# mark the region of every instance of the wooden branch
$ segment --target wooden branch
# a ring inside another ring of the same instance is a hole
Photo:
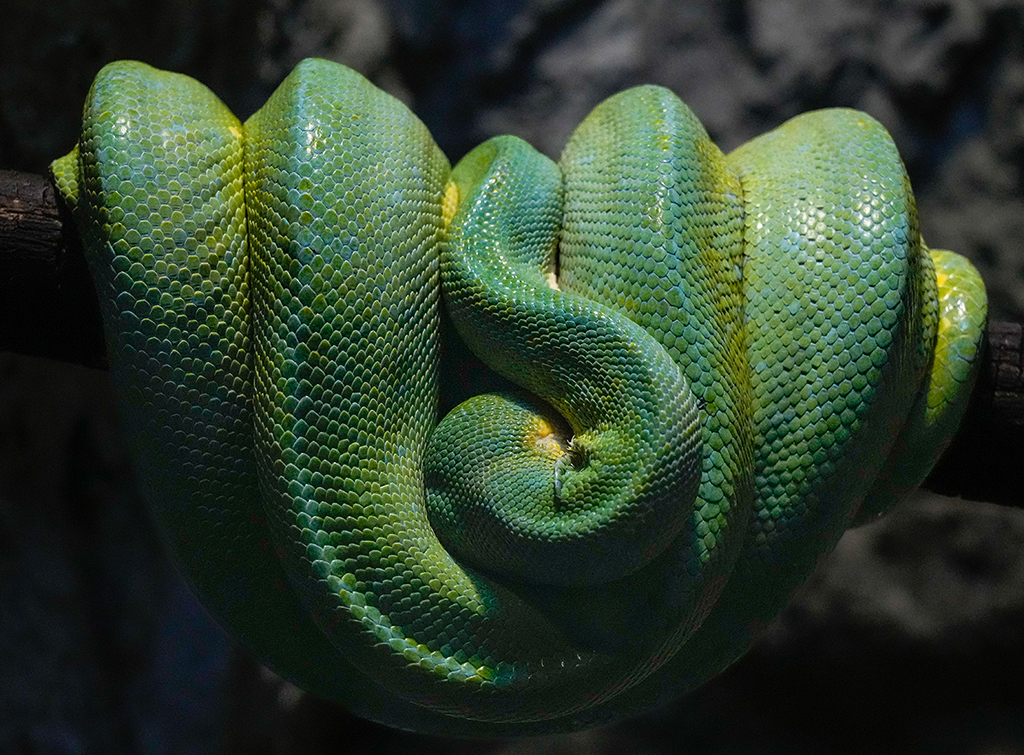
[[[105,369],[107,362],[98,303],[76,232],[48,177],[0,170],[0,350],[39,356]],[[925,485],[934,491],[1023,507],[1021,467],[1024,456],[1024,327],[1019,323],[998,321],[990,323],[981,374],[960,433]]]
[[[927,488],[939,493],[1024,508],[1024,327],[1020,322],[994,321],[989,324],[979,378],[961,426],[951,445],[923,485]]]
[[[68,219],[50,180],[37,175],[0,170],[0,350],[51,358],[99,368],[107,367],[107,359],[98,302],[74,226]]]
[[[1002,417],[1006,423],[1019,425],[1024,424],[1024,324],[996,320],[989,326],[987,344],[988,353],[983,360],[985,372],[980,376],[982,396],[991,397],[991,412]]]

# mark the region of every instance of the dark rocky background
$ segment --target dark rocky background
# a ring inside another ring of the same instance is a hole
[[[103,373],[4,354],[0,356],[0,753],[332,753],[358,748],[366,752],[525,753],[1024,753],[1024,511],[923,494],[881,522],[851,532],[761,643],[737,665],[696,693],[640,718],[577,735],[507,742],[452,741],[409,735],[376,727],[286,685],[253,663],[208,618],[177,577],[143,511],[116,428],[111,391]],[[299,59],[313,54],[347,63],[411,105],[453,161],[494,133],[517,133],[554,157],[575,125],[603,98],[630,85],[652,82],[671,87],[691,106],[726,150],[800,112],[828,105],[866,109],[890,129],[909,167],[928,241],[969,255],[986,276],[995,316],[1024,320],[1024,5],[1014,0],[827,1],[485,0],[478,2],[391,0],[97,0],[89,3],[0,1],[0,167],[39,172],[74,143],[81,101],[94,74],[105,61],[129,57],[190,74],[210,85],[242,118],[251,114]]]

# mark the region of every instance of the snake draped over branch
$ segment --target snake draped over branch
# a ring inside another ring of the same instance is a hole
[[[865,113],[837,108],[804,114],[725,155],[678,97],[658,86],[632,88],[600,103],[574,132],[557,164],[512,135],[487,140],[452,168],[422,123],[401,103],[338,63],[306,59],[244,125],[201,83],[135,62],[113,62],[99,73],[86,100],[80,142],[51,170],[79,228],[103,308],[112,374],[138,480],[186,577],[214,617],[264,663],[305,689],[380,722],[428,733],[501,736],[565,731],[609,722],[696,687],[740,656],[849,525],[879,515],[922,480],[956,429],[973,383],[986,315],[985,287],[966,259],[924,245],[905,168],[887,131]]]

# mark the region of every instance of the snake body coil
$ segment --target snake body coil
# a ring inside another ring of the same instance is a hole
[[[679,98],[656,86],[628,90],[600,104],[575,132],[557,164],[514,137],[497,137],[468,154],[453,171],[423,125],[400,103],[337,63],[305,60],[244,126],[202,84],[126,61],[104,67],[87,98],[80,143],[52,169],[82,234],[103,307],[112,371],[140,482],[185,573],[211,613],[259,658],[306,689],[391,725],[434,733],[506,735],[560,731],[605,723],[697,686],[739,656],[851,522],[882,513],[924,477],[957,426],[973,382],[985,313],[984,287],[966,260],[924,247],[904,166],[884,128],[860,112],[833,109],[804,115],[724,156]]]

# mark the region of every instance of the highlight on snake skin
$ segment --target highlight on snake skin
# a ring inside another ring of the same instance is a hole
[[[135,62],[113,62],[99,73],[88,96],[78,146],[51,166],[80,231],[100,298],[121,417],[141,488],[184,575],[211,614],[257,658],[302,688],[390,726],[438,734],[507,736],[559,732],[608,723],[695,688],[739,657],[850,525],[879,516],[922,481],[956,430],[973,384],[986,314],[985,287],[966,259],[924,245],[905,168],[886,129],[865,113],[837,108],[804,114],[724,155],[689,108],[667,89],[642,85],[600,103],[573,133],[557,163],[514,136],[495,137],[453,167],[409,108],[341,64],[306,59],[244,124],[198,81]]]

